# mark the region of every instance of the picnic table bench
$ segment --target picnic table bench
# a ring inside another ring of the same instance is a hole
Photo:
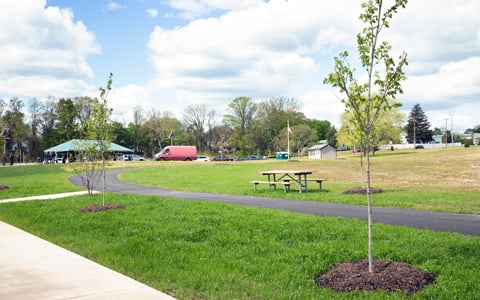
[[[276,185],[283,185],[284,189],[284,192],[287,192],[287,190],[290,190],[290,182],[286,180],[281,182],[264,181],[260,181],[256,180],[254,181],[250,181],[254,186],[254,191],[256,191],[256,189],[257,185],[262,184],[266,184],[270,187],[273,186],[275,190],[276,189]]]
[[[310,181],[315,182],[319,184],[319,188],[321,192],[322,190],[322,182],[326,180],[325,179],[317,178],[308,178],[307,181]]]

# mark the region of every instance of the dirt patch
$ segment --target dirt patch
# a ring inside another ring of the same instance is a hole
[[[97,212],[104,211],[112,209],[121,209],[125,207],[124,205],[120,204],[104,204],[106,205],[90,204],[92,205],[88,205],[80,209],[79,210],[80,213],[89,212]]]
[[[365,188],[360,187],[357,187],[353,188],[347,190],[342,194],[367,194],[367,189]],[[371,187],[370,190],[372,194],[383,193],[383,190],[380,188]]]
[[[339,264],[335,266],[329,271],[320,275],[314,279],[315,283],[320,287],[326,287],[338,292],[350,292],[355,290],[366,291],[377,291],[382,290],[388,293],[392,293],[398,291],[409,294],[412,294],[424,287],[435,282],[435,278],[428,273],[420,270],[409,264],[391,261],[382,259],[374,260],[373,265],[373,273],[368,272],[368,259],[364,259],[354,262],[348,262]]]
[[[8,186],[0,185],[0,190],[5,190],[10,188]]]

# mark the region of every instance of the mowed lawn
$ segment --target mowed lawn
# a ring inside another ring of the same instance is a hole
[[[203,162],[172,164],[161,164],[155,168],[144,168],[122,174],[119,179],[142,185],[181,190],[275,197],[365,205],[367,199],[362,195],[348,195],[342,194],[349,188],[363,186],[360,166],[361,156],[341,151],[337,160],[322,160],[294,159],[290,162],[273,160],[249,162]],[[379,151],[372,159],[372,186],[383,189],[384,193],[373,195],[373,205],[378,206],[474,214],[480,215],[480,148],[472,148],[451,147],[437,150]],[[315,181],[309,184],[310,192],[299,194],[296,186],[292,184],[292,192],[284,193],[282,188],[271,192],[266,185],[259,186],[257,191],[253,192],[253,185],[248,182],[254,180],[267,180],[259,172],[273,169],[287,169],[314,170],[313,177],[325,179],[322,193]]]
[[[121,195],[111,193],[106,196],[109,203],[122,203],[126,208],[97,213],[79,213],[78,209],[88,204],[101,201],[100,197],[80,196],[57,200],[0,203],[0,220],[10,223],[181,299],[404,299],[476,299],[480,291],[480,238],[476,237],[379,224],[374,225],[374,257],[409,263],[434,275],[436,282],[413,295],[357,292],[337,293],[316,287],[312,279],[338,263],[364,258],[367,254],[367,227],[365,221],[306,215],[275,210],[233,206],[227,204],[187,201],[164,197]],[[361,185],[358,157],[346,153],[337,160],[285,162],[276,161],[220,163],[147,163],[139,170],[125,173],[120,177],[128,181],[169,188],[252,195],[364,204],[366,196],[350,196],[341,194],[345,189]],[[383,194],[374,196],[374,205],[396,206],[421,207],[425,209],[478,213],[478,164],[480,153],[479,148],[457,149],[379,153],[373,160],[374,185],[385,189]],[[0,199],[6,199],[5,195],[42,194],[51,187],[56,192],[79,190],[66,182],[70,172],[58,166],[22,166],[0,169],[0,185],[8,185],[11,189],[0,191]],[[323,193],[312,189],[310,193],[271,191],[264,187],[255,193],[248,181],[261,178],[258,171],[284,168],[312,169],[327,179]],[[62,191],[54,187],[64,186]]]

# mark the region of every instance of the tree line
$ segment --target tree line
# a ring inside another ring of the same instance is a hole
[[[140,106],[133,107],[133,120],[126,124],[112,120],[113,142],[134,150],[134,152],[150,157],[167,145],[195,145],[200,152],[215,155],[220,152],[238,156],[253,154],[265,156],[273,156],[275,152],[287,150],[287,130],[290,123],[290,149],[293,155],[304,155],[307,149],[323,140],[337,147],[343,145],[348,148],[362,148],[363,137],[353,130],[356,120],[352,113],[344,112],[341,118],[342,125],[338,131],[328,120],[308,119],[301,110],[301,104],[295,98],[275,97],[255,102],[250,97],[238,97],[229,102],[226,115],[220,115],[215,109],[210,109],[204,104],[193,104],[185,108],[181,119],[175,117],[171,112],[154,109],[145,110]],[[0,142],[3,147],[4,163],[13,154],[15,161],[28,162],[43,158],[43,150],[72,139],[81,139],[87,136],[87,129],[98,100],[90,97],[59,98],[50,97],[44,102],[34,98],[26,103],[15,96],[8,101],[0,100],[0,129],[4,135]],[[392,103],[395,109],[380,112],[377,125],[372,133],[372,146],[401,142],[401,134],[405,132],[407,143],[432,143],[434,135],[445,135],[442,139],[449,143],[463,139],[462,135],[436,128],[432,129],[427,117],[418,103],[412,109],[404,126],[405,116],[399,112],[396,103]],[[480,125],[468,131],[480,132]],[[3,130],[8,127],[8,133]]]
[[[214,109],[210,109],[204,104],[189,105],[184,111],[181,119],[176,118],[172,113],[155,109],[145,110],[140,106],[133,107],[133,120],[125,124],[112,120],[113,135],[112,142],[133,149],[135,153],[151,156],[170,144],[179,145],[195,145],[200,153],[229,153],[239,156],[253,154],[262,155],[274,155],[275,151],[287,151],[287,123],[292,131],[290,143],[292,152],[302,154],[306,149],[323,139],[336,146],[336,128],[327,120],[308,119],[300,110],[302,105],[295,98],[275,97],[256,102],[248,97],[238,97],[230,102],[226,114],[222,116]],[[98,99],[89,97],[59,98],[50,97],[44,102],[34,98],[26,103],[15,96],[8,101],[0,100],[0,130],[8,127],[8,132],[0,142],[3,143],[4,156],[15,155],[15,161],[28,162],[43,158],[43,150],[72,139],[81,139],[88,136],[89,121],[98,105]]]

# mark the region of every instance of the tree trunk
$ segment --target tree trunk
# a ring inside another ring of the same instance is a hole
[[[368,210],[368,252],[369,272],[373,274],[373,240],[372,235],[373,237],[372,226],[372,210],[371,191],[371,187],[370,164],[370,157],[369,150],[370,146],[369,141],[369,132],[366,132],[366,151],[365,149],[366,163],[367,194]]]

